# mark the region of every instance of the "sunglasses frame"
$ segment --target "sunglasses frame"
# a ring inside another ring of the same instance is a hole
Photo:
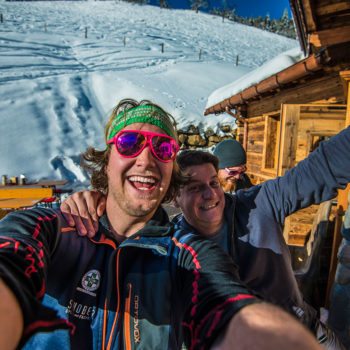
[[[124,129],[120,131],[111,139],[107,141],[107,144],[111,144],[114,143],[116,149],[119,155],[125,158],[134,158],[141,154],[147,145],[149,145],[152,155],[158,160],[164,163],[168,163],[169,162],[174,161],[178,152],[180,148],[178,144],[175,139],[170,136],[166,134],[159,133],[147,131],[139,130]],[[125,155],[121,153],[118,149],[117,145],[118,139],[123,133],[134,133],[143,135],[145,137],[146,141],[139,151],[132,155]],[[152,142],[153,137],[160,137],[165,138],[170,140],[170,144],[174,147],[175,145],[175,152],[173,157],[167,160],[164,160],[159,157],[154,149]]]
[[[241,166],[240,169],[236,170],[230,170],[230,169],[226,167],[225,170],[228,175],[231,176],[241,175],[246,172],[247,169],[246,166]]]

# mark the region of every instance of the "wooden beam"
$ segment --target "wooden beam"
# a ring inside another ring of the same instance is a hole
[[[316,12],[317,16],[323,16],[336,13],[345,11],[350,10],[350,2],[347,0],[348,1],[338,2],[333,4],[329,4],[324,6],[321,6],[317,7]]]
[[[307,32],[309,33],[313,32],[317,30],[316,23],[313,15],[314,11],[312,8],[310,1],[311,0],[304,0],[302,4],[304,12],[306,24],[307,24]]]
[[[0,188],[0,199],[15,199],[22,198],[39,199],[48,198],[53,196],[54,189],[52,188],[34,188],[18,187],[16,188]]]
[[[350,26],[341,26],[343,27],[328,29],[312,33],[309,38],[309,42],[313,45],[318,48],[348,42],[350,41]]]
[[[295,165],[297,143],[298,123],[299,125],[300,107],[297,105],[293,105],[285,104],[282,106],[281,125],[281,132],[280,145],[281,145],[279,158],[278,171],[278,175],[281,176],[289,169]]]
[[[350,125],[350,70],[345,70],[347,71],[342,71],[339,73],[343,83],[344,91],[344,96],[346,96],[347,105],[346,114],[346,122],[345,126]]]
[[[9,210],[14,209],[18,209],[31,207],[42,201],[44,198],[39,199],[35,198],[36,199],[30,198],[16,198],[12,199],[0,199],[0,209],[7,209]],[[1,212],[6,213],[6,210]]]
[[[275,93],[265,97],[262,100],[249,103],[248,108],[248,118],[258,117],[276,110],[280,108],[281,103],[301,103],[306,104],[308,103],[326,99],[326,98],[336,100],[333,102],[344,103],[344,91],[341,79],[338,73],[331,75],[327,74],[322,77],[303,84],[299,84],[294,87],[284,89],[279,93]]]

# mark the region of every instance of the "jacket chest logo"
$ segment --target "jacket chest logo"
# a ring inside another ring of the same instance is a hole
[[[83,277],[81,281],[81,284],[82,288],[77,286],[77,290],[93,296],[96,296],[95,292],[94,294],[93,292],[97,290],[99,288],[101,279],[101,275],[99,271],[97,270],[89,270]]]

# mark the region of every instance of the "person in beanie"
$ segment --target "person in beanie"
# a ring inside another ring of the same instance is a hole
[[[250,180],[247,174],[245,173],[247,169],[246,166],[246,153],[244,149],[241,144],[237,141],[233,139],[229,139],[221,141],[217,144],[214,150],[214,155],[218,158],[219,162],[219,169],[218,174],[220,182],[222,187],[225,192],[232,193],[240,189],[244,189],[249,188],[253,185]]]
[[[148,101],[124,100],[113,111],[105,131],[106,148],[102,151],[91,148],[83,155],[93,175],[93,185],[106,194],[106,211],[100,220],[97,235],[92,239],[78,236],[67,224],[59,212],[52,209],[42,208],[14,212],[6,216],[0,223],[0,349],[112,349],[181,349],[183,343],[192,350],[206,349],[319,349],[318,344],[310,333],[282,309],[257,299],[239,280],[236,267],[229,257],[222,256],[220,248],[215,244],[170,223],[165,211],[160,205],[163,201],[172,199],[181,178],[175,159],[178,148],[176,131],[169,114],[160,107]]]

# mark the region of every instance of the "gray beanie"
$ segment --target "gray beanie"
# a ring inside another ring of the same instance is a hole
[[[237,141],[233,139],[230,139],[219,142],[216,146],[213,153],[219,160],[219,169],[223,169],[227,167],[234,167],[246,164],[246,153],[241,144]]]

